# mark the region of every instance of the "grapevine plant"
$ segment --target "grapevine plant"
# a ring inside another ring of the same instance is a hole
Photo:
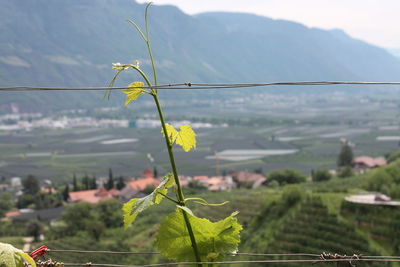
[[[128,85],[127,89],[121,91],[126,94],[125,106],[143,94],[147,94],[152,97],[156,106],[161,124],[161,132],[165,140],[172,172],[164,176],[163,180],[152,193],[142,198],[134,198],[123,205],[124,227],[129,227],[135,220],[138,214],[151,206],[158,204],[164,199],[173,202],[176,206],[176,211],[170,214],[161,222],[156,238],[155,245],[162,255],[171,260],[195,262],[214,262],[223,260],[224,256],[237,251],[242,226],[237,221],[237,211],[219,222],[212,222],[207,219],[198,217],[187,207],[187,203],[192,201],[198,204],[213,206],[226,204],[227,202],[219,204],[210,204],[202,198],[185,198],[182,189],[179,179],[177,167],[174,156],[174,146],[179,146],[186,152],[196,149],[196,134],[190,125],[181,125],[178,130],[166,122],[159,100],[157,88],[157,74],[149,38],[148,19],[148,10],[150,3],[145,8],[145,32],[132,20],[128,20],[135,28],[145,42],[150,60],[152,69],[153,83],[149,80],[149,76],[140,68],[138,61],[134,64],[113,63],[112,69],[117,71],[110,83],[110,89],[120,74],[126,70],[131,69],[137,72],[142,81],[136,81]],[[111,91],[107,91],[109,97]]]

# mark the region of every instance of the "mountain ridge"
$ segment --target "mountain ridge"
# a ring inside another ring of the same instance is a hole
[[[329,31],[305,26],[295,22],[273,19],[246,13],[210,12],[189,16],[172,5],[151,7],[149,16],[150,36],[161,83],[190,82],[252,82],[314,80],[341,80],[394,81],[400,73],[400,60],[383,49],[352,38],[340,30]],[[71,0],[67,2],[59,0],[48,1],[38,0],[3,0],[0,4],[0,29],[3,33],[0,37],[0,86],[57,86],[61,87],[106,86],[114,73],[111,69],[111,62],[129,62],[139,59],[144,70],[151,71],[145,45],[126,19],[133,19],[143,27],[144,5],[131,0]],[[42,108],[47,105],[47,109],[105,105],[104,101],[97,101],[102,93],[88,92],[42,93],[1,93],[0,106],[13,102],[28,110],[35,109],[38,103]],[[132,81],[131,75],[122,75],[118,85],[125,85]],[[108,105],[116,104],[113,99]],[[61,102],[56,99],[67,99]]]

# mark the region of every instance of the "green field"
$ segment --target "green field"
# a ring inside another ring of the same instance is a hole
[[[225,123],[229,127],[221,127],[197,129],[197,150],[188,154],[176,148],[176,155],[179,172],[184,175],[213,175],[218,171],[247,170],[251,171],[262,168],[263,172],[268,173],[276,169],[290,168],[297,169],[309,176],[311,170],[321,168],[334,169],[336,165],[336,158],[341,146],[340,139],[345,138],[351,141],[355,155],[381,156],[399,149],[399,143],[396,139],[383,141],[376,137],[399,135],[399,110],[400,100],[397,94],[376,94],[368,91],[356,95],[339,91],[312,93],[278,93],[272,89],[249,94],[247,98],[241,98],[233,91],[218,100],[213,99],[218,93],[205,92],[196,98],[188,98],[184,101],[170,97],[169,93],[161,94],[161,100],[164,105],[167,121],[182,120],[210,123],[217,126]],[[70,180],[74,172],[79,176],[85,175],[107,176],[108,169],[112,168],[115,175],[136,176],[143,172],[143,168],[156,166],[160,174],[168,173],[169,164],[164,142],[159,129],[117,128],[110,129],[92,128],[75,128],[55,130],[38,129],[30,131],[0,132],[0,174],[6,177],[33,174],[41,178],[48,178],[59,182]],[[139,118],[157,119],[157,115],[151,101],[144,98],[126,108],[118,108],[112,111],[88,110],[82,115],[98,118],[135,120]],[[293,154],[269,156],[245,159],[250,150],[298,150]],[[243,161],[236,161],[211,159],[215,154],[228,150],[242,150]],[[111,143],[117,139],[138,139],[134,142],[120,143]],[[147,153],[155,159],[154,163],[148,160]]]

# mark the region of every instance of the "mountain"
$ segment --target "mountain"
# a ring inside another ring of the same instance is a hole
[[[400,60],[383,49],[352,38],[340,30],[323,30],[288,21],[271,19],[250,14],[230,13],[205,13],[191,17],[172,6],[153,6],[150,10],[150,31],[160,82],[164,83],[185,82],[251,82],[313,80],[366,80],[395,81],[400,73]],[[106,86],[114,73],[111,69],[111,62],[129,62],[139,58],[145,71],[150,68],[145,46],[133,27],[125,19],[133,19],[142,25],[144,6],[131,0],[0,0],[0,86],[30,85],[35,86]],[[104,105],[99,99],[101,92],[46,92],[2,93],[0,100],[0,110],[6,104],[12,102],[27,110]],[[124,85],[136,79],[124,74],[119,85]]]
[[[389,53],[390,53],[396,57],[400,58],[400,48],[394,48],[392,49],[388,49]]]

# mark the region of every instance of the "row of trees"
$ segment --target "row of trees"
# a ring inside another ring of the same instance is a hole
[[[77,179],[76,174],[73,174],[72,187],[71,191],[74,192],[78,191],[96,189],[98,188],[98,184],[96,176],[94,174],[91,178],[90,176],[86,174],[81,178],[81,183],[78,183]],[[117,178],[119,179],[115,179],[113,175],[112,169],[110,167],[109,171],[108,180],[103,184],[101,185],[103,186],[108,190],[115,188],[119,190],[121,190],[125,185],[124,178],[121,176]]]

